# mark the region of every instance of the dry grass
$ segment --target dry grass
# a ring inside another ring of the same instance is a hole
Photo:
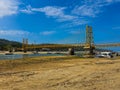
[[[120,88],[120,58],[118,57],[113,59],[97,58],[81,58],[73,56],[48,56],[46,57],[41,57],[27,58],[15,60],[4,60],[0,61],[0,90],[119,90]]]
[[[80,57],[72,56],[41,56],[43,57],[39,56],[41,57],[26,58],[14,60],[1,60],[0,63],[0,69],[1,71],[6,70],[10,70],[20,66],[20,67],[23,66],[34,64],[37,64],[51,62],[59,62],[65,60],[69,60],[67,59],[71,60],[69,59],[75,59],[76,57],[76,59]]]

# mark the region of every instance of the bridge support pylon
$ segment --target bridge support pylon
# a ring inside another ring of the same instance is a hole
[[[70,55],[74,55],[74,48],[69,48],[68,51],[69,56]]]
[[[27,52],[28,40],[29,39],[23,39],[22,48],[25,54]]]
[[[94,57],[94,50],[95,48],[93,36],[92,27],[87,25],[86,28],[86,42],[84,47],[85,51],[85,53],[84,57]]]

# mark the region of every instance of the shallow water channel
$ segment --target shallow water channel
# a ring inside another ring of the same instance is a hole
[[[12,55],[0,55],[0,60],[12,60],[24,58],[30,57],[43,56],[60,56],[64,54],[14,54]]]

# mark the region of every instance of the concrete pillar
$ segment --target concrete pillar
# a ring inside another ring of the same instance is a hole
[[[74,55],[74,49],[73,48],[69,48],[68,51],[69,55]]]
[[[92,48],[89,48],[85,49],[85,52],[84,57],[92,57],[90,58],[94,57],[95,54],[94,49],[95,48],[90,47]]]

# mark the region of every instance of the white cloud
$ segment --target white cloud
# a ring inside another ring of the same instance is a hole
[[[61,24],[59,28],[64,28],[68,29],[69,28],[81,25],[85,25],[85,24],[89,23],[89,21],[83,18],[79,18],[81,19],[76,19],[71,22],[63,23],[62,26]]]
[[[70,24],[75,25],[82,25],[88,23],[90,21],[85,20],[87,19],[82,18],[81,19],[73,20],[74,21]]]
[[[76,30],[72,31],[69,31],[70,34],[81,34],[81,31],[79,30],[74,31]]]
[[[26,8],[26,9],[21,10],[21,12],[29,14],[37,12],[36,13],[40,12],[38,13],[44,13],[47,17],[51,17],[56,19],[59,22],[67,22],[66,27],[71,27],[81,25],[89,23],[87,22],[89,21],[84,18],[88,17],[96,17],[99,13],[103,12],[102,7],[109,5],[116,2],[119,2],[120,0],[83,0],[82,2],[81,0],[81,5],[75,5],[73,9],[71,10],[70,10],[66,7],[51,6],[47,6],[40,8],[34,8],[29,5]],[[68,10],[67,12],[65,11]],[[81,18],[82,16],[83,18]]]
[[[0,18],[3,18],[1,17],[12,15],[17,13],[19,3],[15,0],[0,0]]]
[[[85,19],[84,21],[83,17],[82,19],[76,15],[68,14],[65,13],[65,10],[68,8],[64,7],[51,6],[47,6],[42,8],[32,8],[30,5],[25,8],[27,9],[21,10],[24,14],[25,13],[30,14],[36,12],[40,12],[44,13],[47,17],[51,17],[54,18],[59,22],[63,22],[67,21],[70,25],[74,26],[77,25],[86,24],[87,23]]]
[[[45,32],[40,32],[40,34],[45,35],[51,35],[56,33],[56,31],[43,31]]]
[[[85,16],[92,17],[96,17],[96,15],[100,13],[101,12],[102,12],[101,8],[102,10],[102,7],[109,5],[113,3],[120,2],[120,0],[84,0],[83,2],[82,0],[82,5],[76,6],[72,11],[72,13],[80,16]]]
[[[66,21],[70,21],[79,17],[65,14],[64,10],[67,8],[63,7],[58,7],[52,6],[48,6],[41,8],[33,8],[29,5],[25,8],[27,9],[21,10],[21,12],[30,14],[34,12],[41,12],[46,13],[44,14],[48,17],[52,17],[57,19],[57,21],[61,22]]]
[[[33,13],[31,9],[33,8],[29,5],[25,7],[27,8],[25,9],[20,10],[21,12],[30,14]]]
[[[93,6],[81,5],[83,6],[79,6],[73,9],[75,10],[71,11],[75,14],[82,16],[86,16],[95,17],[97,13],[101,12],[99,10]]]
[[[67,8],[63,7],[58,7],[46,6],[48,7],[40,8],[39,10],[40,12],[44,12],[47,16],[51,16],[52,17],[57,18],[58,21],[69,21],[74,19],[78,17],[70,15],[65,14],[64,10]]]
[[[57,7],[49,6],[45,6],[47,7],[39,8],[33,8],[32,11],[44,12],[47,16],[59,16],[63,15],[63,9],[64,11],[65,7]]]
[[[17,30],[0,30],[0,36],[14,36],[12,37],[16,36],[14,37],[19,36],[29,35],[31,33],[27,31]]]

